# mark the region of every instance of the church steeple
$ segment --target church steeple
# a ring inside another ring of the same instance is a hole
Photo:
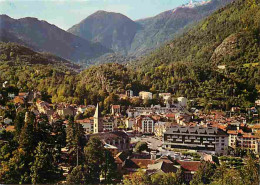
[[[104,132],[103,131],[103,119],[99,109],[99,105],[97,104],[94,116],[94,133]]]

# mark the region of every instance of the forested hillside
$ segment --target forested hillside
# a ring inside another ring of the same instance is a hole
[[[260,43],[259,27],[260,7],[259,0],[237,0],[226,7],[221,9],[179,37],[175,39],[159,49],[149,56],[142,59],[132,64],[136,69],[140,69],[140,76],[144,76],[143,83],[152,87],[151,90],[156,91],[169,91],[179,95],[183,95],[192,98],[198,98],[202,105],[206,105],[219,106],[242,105],[246,106],[249,102],[253,102],[260,90],[260,67],[259,63],[260,55],[260,51],[259,47]],[[226,65],[224,69],[219,69],[218,65]]]
[[[94,103],[116,100],[115,94],[119,94],[128,89],[133,89],[137,93],[142,90],[148,90],[156,94],[160,92],[171,92],[175,96],[185,96],[193,100],[194,103],[207,109],[212,108],[227,110],[232,106],[240,106],[245,108],[254,105],[254,101],[259,98],[260,86],[260,67],[259,63],[260,47],[260,30],[259,26],[260,8],[259,0],[255,1],[251,0],[239,0],[218,11],[201,23],[159,49],[151,55],[140,60],[125,66],[117,64],[109,64],[91,67],[78,74],[76,74],[72,71],[57,65],[34,65],[16,66],[8,65],[20,60],[24,57],[12,57],[1,59],[1,81],[6,80],[10,80],[12,84],[17,85],[24,89],[36,88],[52,95],[52,102],[60,102],[65,101],[75,103],[96,104]],[[30,53],[26,58],[30,58]]]

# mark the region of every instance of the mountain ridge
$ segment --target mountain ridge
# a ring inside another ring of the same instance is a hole
[[[37,51],[43,51],[50,52],[65,59],[72,60],[76,62],[80,60],[90,59],[94,57],[100,56],[105,53],[113,52],[98,43],[92,43],[82,38],[78,37],[63,30],[57,27],[56,25],[50,24],[46,21],[43,21],[36,18],[29,17],[18,19],[14,19],[6,15],[0,15],[0,40],[6,42],[16,42],[27,46]]]

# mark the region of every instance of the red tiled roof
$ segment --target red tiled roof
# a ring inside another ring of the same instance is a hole
[[[260,129],[260,124],[258,124],[251,127],[254,129]]]
[[[181,161],[177,160],[177,161],[185,171],[198,171],[198,169],[201,163],[200,161]]]
[[[120,109],[120,105],[112,105],[113,109]]]
[[[5,130],[8,131],[15,131],[15,130],[14,126],[7,126]]]
[[[128,168],[147,168],[149,164],[154,164],[155,161],[150,159],[132,159],[128,160],[128,162],[125,167]]]
[[[172,114],[166,114],[166,117],[171,118],[175,118],[175,114],[171,113]]]

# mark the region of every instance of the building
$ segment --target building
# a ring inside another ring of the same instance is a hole
[[[12,119],[8,118],[5,118],[4,120],[4,124],[8,125],[12,123]]]
[[[136,132],[146,134],[153,134],[154,132],[154,126],[155,122],[151,117],[145,116],[141,116],[136,119],[136,123],[134,124],[133,128]]]
[[[36,103],[37,108],[39,112],[40,113],[45,114],[49,116],[51,116],[54,112],[54,111],[47,102],[38,100]]]
[[[86,136],[89,138],[90,137],[97,137],[103,142],[104,146],[105,147],[109,150],[111,149],[112,154],[115,156],[119,153],[121,152],[125,152],[129,151],[130,144],[130,140],[128,135],[124,132],[119,131],[115,131],[113,132],[97,133]]]
[[[76,114],[82,114],[87,110],[87,106],[83,105],[79,105],[81,106],[78,106]]]
[[[153,98],[152,95],[154,95],[150,92],[141,91],[140,93],[139,91],[139,97],[144,100],[145,99],[152,99]]]
[[[260,142],[260,137],[257,136],[252,133],[247,133],[243,132],[240,128],[240,130],[228,130],[227,132],[229,135],[229,141],[228,143],[230,147],[235,148],[235,147],[239,147],[243,149],[250,150],[257,154],[259,154],[260,152],[259,146]]]
[[[97,103],[97,105],[94,116],[94,133],[98,133],[103,132],[103,119],[99,109],[99,105]]]
[[[170,101],[171,95],[171,93],[159,93],[159,97],[163,98],[163,99],[166,103],[169,99]]]
[[[121,106],[119,105],[111,105],[111,114],[114,115],[122,113],[121,112]]]
[[[127,118],[125,121],[126,128],[128,129],[132,129],[135,122],[136,121],[135,118]]]
[[[130,98],[133,97],[133,91],[131,90],[127,90],[126,92],[126,96]]]
[[[260,99],[259,99],[255,101],[256,106],[260,106]]]
[[[86,134],[88,134],[93,133],[94,129],[94,119],[92,116],[91,118],[87,118],[82,120],[76,120],[76,122],[81,124]]]
[[[103,132],[110,132],[114,131],[115,124],[115,120],[114,117],[110,116],[107,116],[103,118]]]
[[[226,154],[228,146],[228,134],[222,130],[214,127],[205,127],[207,128],[202,127],[194,126],[196,127],[177,126],[173,126],[166,131],[163,138],[164,142],[163,146],[166,148],[185,149],[201,151],[221,155]]]
[[[58,105],[57,111],[58,115],[64,118],[64,117],[69,116],[74,116],[76,115],[76,111],[75,111],[74,107],[73,107],[69,105],[60,105],[59,107]]]
[[[174,125],[174,123],[168,122],[164,122],[158,121],[160,122],[155,123],[154,130],[155,136],[160,137],[162,137],[164,133],[169,128],[173,125]]]
[[[179,110],[177,107],[162,107],[159,105],[155,106],[147,107],[139,107],[129,108],[127,111],[128,117],[130,118],[134,118],[139,116],[146,115],[146,116],[154,114],[163,115],[172,113],[176,113],[180,111]]]

